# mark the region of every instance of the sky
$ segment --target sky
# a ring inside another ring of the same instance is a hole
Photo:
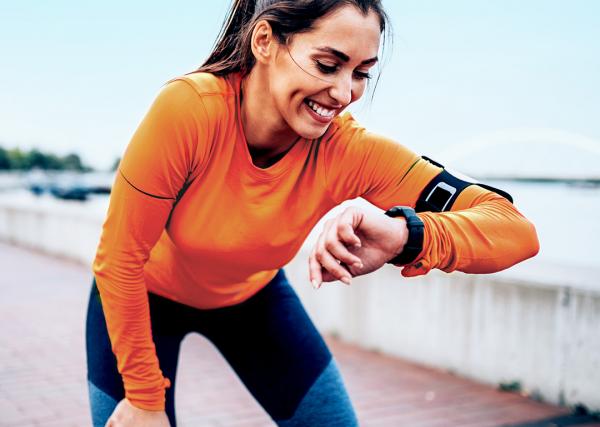
[[[370,130],[387,136],[420,153],[468,172],[475,169],[512,173],[577,173],[600,176],[600,1],[593,0],[410,0],[383,0],[394,30],[393,43],[387,46],[381,77],[372,101],[368,95],[349,109],[358,121]],[[0,0],[0,145],[6,148],[39,149],[61,155],[76,151],[88,165],[107,170],[124,151],[129,140],[163,83],[198,67],[210,51],[228,7],[229,1],[106,1],[100,2],[54,0],[50,2],[23,0],[16,2]]]

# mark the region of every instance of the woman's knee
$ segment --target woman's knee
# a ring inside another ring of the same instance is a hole
[[[104,427],[118,403],[121,399],[117,399],[106,392],[102,390],[89,380],[87,381],[88,387],[88,391],[90,406],[92,421],[92,425],[95,427]]]
[[[104,426],[117,404],[125,395],[120,375],[117,368],[117,361],[112,351],[109,337],[106,328],[100,297],[94,279],[89,298],[86,319],[86,347],[87,379],[89,400],[93,426]]]
[[[294,413],[290,418],[275,420],[278,426],[284,427],[301,426],[330,426],[349,427],[358,426],[358,422],[353,407],[334,359],[332,359],[321,374],[316,380],[299,403]]]

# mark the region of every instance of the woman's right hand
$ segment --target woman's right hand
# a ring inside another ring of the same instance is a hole
[[[117,405],[107,422],[105,427],[171,427],[165,411],[156,411],[146,410],[133,406],[125,397]]]

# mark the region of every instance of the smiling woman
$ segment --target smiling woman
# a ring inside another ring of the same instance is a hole
[[[386,216],[351,207],[327,223],[308,260],[308,275],[315,288],[337,279],[349,285],[352,277],[370,273],[389,263],[400,266],[405,277],[425,274],[432,269],[484,273],[501,270],[538,253],[538,243],[534,227],[511,203],[510,195],[487,185],[464,181],[432,161],[387,138],[366,131],[344,109],[364,95],[371,68],[375,65],[387,18],[378,0],[298,1],[286,0],[252,1],[235,1],[211,56],[198,70],[175,78],[165,84],[127,146],[114,181],[109,207],[95,258],[86,329],[89,391],[94,426],[175,426],[174,386],[180,343],[188,332],[202,333],[213,342],[267,413],[279,426],[355,426],[358,422],[335,361],[287,280],[283,267],[296,255],[313,226],[336,205],[359,196],[388,212]]]

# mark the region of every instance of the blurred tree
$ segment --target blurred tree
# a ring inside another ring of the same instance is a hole
[[[28,157],[28,165],[27,169],[36,168],[44,169],[49,169],[49,160],[48,156],[36,149],[34,149],[29,152]]]
[[[57,157],[58,156],[51,154],[47,154],[49,155],[45,155],[45,157],[46,169],[59,170],[65,169],[64,167],[64,163],[61,158]]]
[[[28,170],[34,168],[39,168],[45,170],[71,170],[83,172],[94,171],[92,167],[83,164],[78,154],[72,153],[62,157],[53,154],[45,153],[37,149],[33,149],[28,152],[22,151],[18,148],[8,150],[0,147],[0,169],[21,170]]]
[[[4,148],[0,147],[0,170],[5,170],[10,169],[11,163],[10,165],[10,160],[9,156],[7,152]]]
[[[74,154],[76,153],[72,153],[63,158],[63,162],[64,168],[73,170],[77,170],[81,171],[84,170],[84,167],[79,156],[80,155]]]
[[[8,150],[8,156],[10,164],[10,169],[16,169],[21,170],[29,168],[29,158],[20,149],[16,148],[17,149],[12,149]]]

